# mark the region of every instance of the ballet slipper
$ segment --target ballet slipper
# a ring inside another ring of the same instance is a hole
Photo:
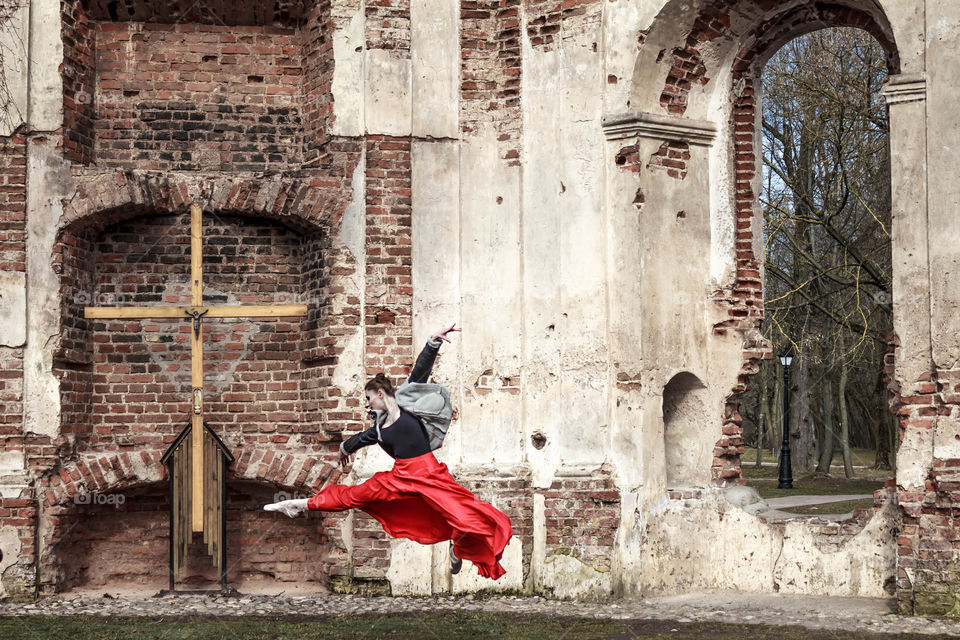
[[[279,512],[291,518],[295,518],[302,513],[308,510],[308,499],[291,499],[265,505],[264,511]]]

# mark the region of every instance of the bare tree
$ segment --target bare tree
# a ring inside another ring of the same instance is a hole
[[[789,42],[767,63],[763,76],[764,193],[761,199],[765,220],[765,334],[778,349],[790,344],[797,354],[792,377],[792,432],[795,468],[810,471],[816,461],[818,470],[829,471],[835,441],[843,451],[845,472],[852,476],[851,446],[876,447],[887,441],[890,420],[867,409],[881,405],[878,395],[886,392],[876,384],[891,327],[890,300],[891,273],[889,159],[886,108],[879,93],[886,74],[886,57],[880,45],[864,31],[846,28],[817,31]],[[754,384],[754,389],[771,388],[776,380]],[[771,367],[757,375],[772,375]]]
[[[21,22],[15,18],[28,4],[29,0],[0,0],[0,120],[6,125],[5,129],[12,129],[15,123],[22,122],[23,118],[16,100],[11,90],[9,74],[12,69],[19,65],[25,65],[26,48],[21,31]]]

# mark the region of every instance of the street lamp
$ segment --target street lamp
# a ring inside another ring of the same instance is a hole
[[[783,434],[779,466],[778,489],[793,489],[792,467],[791,463],[789,439],[789,368],[794,357],[789,345],[779,356],[783,369],[783,418],[782,430]]]

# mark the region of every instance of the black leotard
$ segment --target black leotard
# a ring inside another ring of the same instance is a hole
[[[379,442],[384,451],[394,459],[406,459],[421,456],[431,451],[426,431],[419,419],[401,408],[401,415],[391,426],[380,428],[380,438],[378,442],[376,426],[353,436],[343,444],[343,448],[346,453],[351,455],[359,449]]]

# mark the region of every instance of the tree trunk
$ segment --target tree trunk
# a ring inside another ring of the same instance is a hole
[[[761,369],[758,375],[760,379],[759,400],[759,414],[757,428],[757,450],[756,467],[762,466],[762,457],[764,438],[765,433],[767,433],[767,445],[772,448],[771,435],[769,426],[771,418],[768,391],[768,383],[765,370]]]
[[[841,359],[841,367],[840,380],[838,385],[839,415],[841,422],[841,427],[840,436],[843,456],[844,472],[847,479],[854,478],[851,456],[849,438],[849,414],[846,396],[846,389],[849,373],[849,367],[846,359]],[[843,352],[844,341],[841,334],[841,352]]]
[[[808,358],[802,355],[794,361],[799,360],[799,365],[796,375],[796,382],[792,386],[796,390],[791,399],[792,409],[792,416],[791,425],[793,446],[791,446],[793,467],[796,471],[805,472],[811,471],[813,467],[812,462],[814,452],[815,438],[810,412],[810,379]]]
[[[759,468],[762,466],[763,450],[762,446],[765,421],[765,414],[761,411],[758,417],[757,426],[757,433],[756,454],[755,467]]]
[[[824,431],[817,470],[817,471],[829,474],[834,450],[834,435],[835,431],[834,416],[833,390],[830,378],[826,376],[821,383],[821,395],[823,407],[823,427]]]
[[[882,370],[878,377],[878,382],[877,386],[878,410],[876,422],[877,427],[876,442],[876,453],[874,469],[892,470],[891,451],[895,449],[895,443],[896,431],[893,427],[894,423],[891,419],[891,413],[888,403],[888,396],[889,392],[884,384],[884,375]]]

